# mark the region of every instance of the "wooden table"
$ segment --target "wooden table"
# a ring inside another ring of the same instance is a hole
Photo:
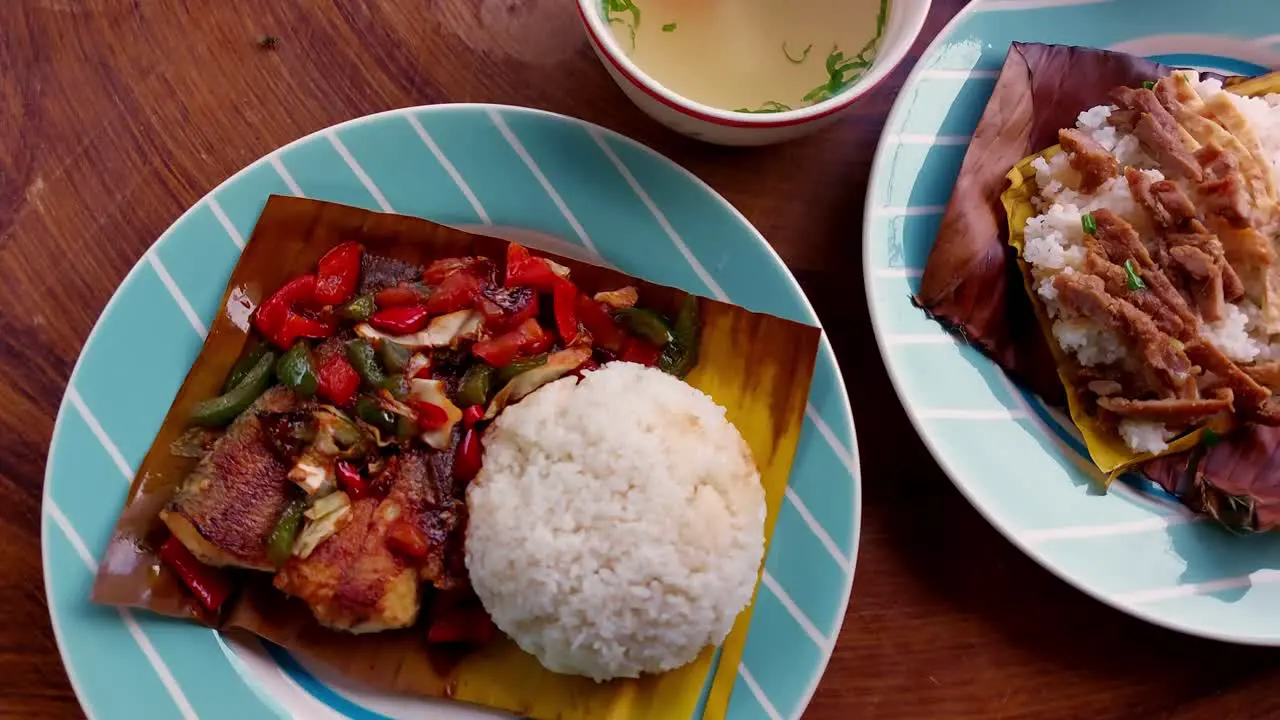
[[[234,171],[279,145],[336,122],[390,108],[451,101],[485,101],[531,106],[581,117],[633,136],[682,163],[725,195],[769,238],[801,282],[825,324],[845,372],[859,425],[865,489],[864,529],[853,598],[832,662],[807,716],[815,718],[1027,717],[1031,718],[1280,717],[1280,653],[1190,639],[1121,615],[1057,580],[1001,538],[963,499],[926,453],[896,401],[874,343],[859,279],[862,205],[876,137],[912,61],[966,0],[938,0],[911,59],[840,124],[814,137],[779,147],[743,151],[709,147],[676,136],[641,116],[610,81],[587,45],[569,0],[385,0],[379,1],[191,0],[181,8],[138,0],[7,0],[0,9],[0,374],[0,476],[7,499],[0,511],[0,717],[71,718],[82,715],[62,669],[43,600],[39,540],[41,478],[55,412],[78,351],[113,289],[145,249],[182,211]],[[258,46],[266,34],[280,38],[274,50]]]

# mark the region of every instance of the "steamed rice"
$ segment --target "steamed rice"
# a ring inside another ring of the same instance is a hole
[[[1154,232],[1151,220],[1133,199],[1124,173],[1107,181],[1093,193],[1079,193],[1080,175],[1071,167],[1065,151],[1047,159],[1040,157],[1033,161],[1038,196],[1031,201],[1039,214],[1027,220],[1022,257],[1031,268],[1032,284],[1053,323],[1051,332],[1061,348],[1086,367],[1126,361],[1126,348],[1108,328],[1085,318],[1062,316],[1052,279],[1059,274],[1081,271],[1085,256],[1082,215],[1105,207],[1127,222],[1145,238]],[[1271,336],[1259,323],[1259,308],[1248,300],[1226,306],[1224,319],[1202,325],[1201,334],[1232,360],[1243,363],[1280,359],[1280,336]],[[1114,156],[1122,167],[1140,168],[1153,182],[1165,179],[1154,160],[1146,154],[1136,138],[1107,123],[1116,106],[1096,106],[1079,114],[1075,127]],[[1272,175],[1280,181],[1280,95],[1245,97],[1227,93],[1233,104],[1252,125],[1270,162]],[[1162,452],[1173,435],[1160,423],[1124,419],[1118,428],[1123,439],[1134,451]],[[1225,91],[1219,80],[1208,79],[1192,83],[1204,101]],[[1258,228],[1271,238],[1276,237],[1276,226]]]
[[[602,680],[666,671],[691,662],[704,648],[721,643],[752,596],[764,550],[765,494],[749,449],[723,409],[702,392],[665,373],[639,365],[615,362],[578,380],[571,377],[551,383],[503,412],[486,433],[482,470],[468,490],[469,522],[465,556],[472,585],[497,626],[550,670]]]

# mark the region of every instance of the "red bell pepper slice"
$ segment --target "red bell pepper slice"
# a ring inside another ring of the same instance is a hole
[[[426,303],[426,307],[431,315],[441,315],[472,307],[476,305],[481,295],[481,281],[470,274],[462,273],[457,273],[448,277],[433,290]]]
[[[394,552],[415,559],[422,559],[428,556],[429,550],[428,542],[424,532],[419,528],[403,520],[398,520],[389,526],[386,538],[387,545]]]
[[[553,294],[553,308],[557,331],[566,344],[571,344],[577,338],[579,331],[577,304],[578,290],[573,284],[566,280],[562,280],[556,284]]]
[[[336,464],[335,473],[340,484],[349,497],[353,500],[359,500],[368,493],[368,484],[355,466],[348,462],[339,460]]]
[[[492,333],[501,333],[517,327],[526,320],[537,317],[540,310],[538,293],[529,289],[498,288],[487,290],[476,306],[484,316],[484,327]]]
[[[361,266],[361,257],[363,249],[358,242],[348,241],[335,246],[323,255],[318,262],[315,302],[325,305],[334,305],[346,302],[353,296],[358,285]]]
[[[479,472],[482,462],[483,449],[479,431],[474,428],[468,428],[463,435],[454,458],[453,475],[456,480],[466,482],[472,480]]]
[[[475,427],[478,423],[482,421],[486,410],[485,406],[477,404],[468,407],[464,410],[462,420],[465,428],[470,428]]]
[[[520,354],[536,354],[547,351],[555,339],[533,319],[528,319],[514,330],[499,336],[480,341],[473,346],[472,353],[494,367],[499,368],[509,365]]]
[[[507,249],[506,260],[506,271],[504,281],[505,287],[530,287],[541,291],[552,292],[561,279],[551,268],[544,259],[532,256],[525,247],[510,242]]]
[[[600,303],[585,295],[579,294],[577,301],[577,317],[583,326],[591,335],[594,344],[616,353],[622,350],[626,338],[616,322]]]
[[[317,378],[318,382],[317,391],[321,397],[338,406],[345,406],[353,400],[360,386],[361,378],[353,367],[345,357],[336,353],[322,361],[317,372]]]
[[[661,355],[661,349],[644,340],[632,337],[628,338],[619,359],[625,362],[636,363],[652,367],[656,365]]]
[[[162,543],[159,553],[160,559],[174,571],[200,602],[210,612],[217,613],[232,591],[232,583],[221,571],[200,562],[178,539],[171,535]]]
[[[417,304],[424,304],[429,295],[428,291],[422,286],[403,284],[381,290],[375,294],[375,303],[377,308],[386,308]]]
[[[444,409],[436,404],[419,400],[408,402],[409,406],[415,411],[417,424],[424,430],[435,430],[444,426],[448,421],[448,415]]]
[[[289,348],[300,338],[322,339],[330,337],[337,329],[336,321],[331,318],[324,320],[313,318],[290,310],[281,328],[272,336],[267,337],[280,348]]]
[[[271,338],[284,324],[288,316],[298,304],[314,303],[317,284],[315,275],[302,275],[292,279],[283,285],[258,306],[253,319],[254,326],[266,337]]]
[[[402,335],[416,332],[426,326],[430,315],[427,306],[420,304],[385,308],[377,311],[369,318],[369,324],[378,330],[394,335]]]
[[[467,256],[469,257],[446,258],[433,261],[425,270],[423,280],[429,285],[439,285],[452,275],[461,272],[467,272],[473,275],[484,270],[483,266],[490,262],[485,257]]]

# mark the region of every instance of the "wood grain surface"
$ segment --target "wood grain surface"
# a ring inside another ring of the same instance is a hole
[[[584,118],[634,137],[683,164],[726,196],[768,237],[805,287],[831,337],[853,399],[864,472],[864,527],[852,602],[831,663],[806,718],[1280,718],[1280,652],[1226,645],[1176,635],[1116,612],[1057,580],[1000,537],[955,490],[917,439],[893,393],[875,346],[859,277],[862,205],[876,139],[910,64],[965,0],[936,0],[924,34],[906,63],[844,120],[816,136],[773,148],[737,150],[705,146],[676,136],[640,115],[613,84],[588,48],[570,0],[206,0],[6,0],[0,3],[0,374],[0,478],[5,496],[0,517],[0,718],[82,717],[59,660],[43,597],[39,541],[41,481],[54,415],[76,356],[98,314],[127,270],[181,212],[229,175],[273,148],[332,123],[394,107],[453,101],[486,101],[538,107]],[[258,46],[266,34],[280,39],[272,50]]]

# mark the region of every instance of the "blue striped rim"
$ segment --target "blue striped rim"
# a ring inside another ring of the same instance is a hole
[[[136,467],[199,345],[199,327],[215,314],[225,276],[270,192],[291,191],[366,207],[444,213],[453,222],[493,221],[550,232],[590,246],[593,235],[608,260],[657,281],[726,296],[725,287],[751,307],[816,323],[812,310],[776,255],[742,217],[701,182],[643,146],[594,126],[535,111],[468,106],[391,112],[353,122],[297,142],[245,169],[180,218],[153,248],[154,260],[131,271],[88,340],[70,384],[86,397],[64,423],[60,412],[50,458],[77,452],[83,444],[118,445],[122,463]],[[794,628],[816,623],[824,637],[835,636],[847,601],[857,543],[858,495],[853,427],[844,388],[828,344],[824,340],[797,462],[808,468],[787,499],[788,533],[819,533],[838,562],[816,566],[814,577],[779,564],[792,544],[784,541],[770,555],[770,568],[786,568],[785,583],[823,584],[822,601],[791,602],[771,623],[793,628],[780,636],[800,647],[812,647],[812,641]],[[768,680],[783,696],[776,706],[789,715],[800,712],[813,692],[830,652],[828,643],[818,649],[812,662],[792,665],[788,681]],[[190,341],[171,346],[171,356],[146,366],[111,359],[137,340],[131,336],[140,324]],[[71,506],[84,502],[108,528],[118,500],[105,501],[94,492],[72,492]],[[769,698],[735,686],[732,702],[776,710]],[[155,395],[135,411],[120,393],[141,384]],[[438,190],[423,183],[408,193],[402,185],[418,177],[403,166],[410,159]],[[331,704],[332,693],[317,692],[300,676],[294,678],[323,704]],[[493,129],[509,145],[496,148],[474,142],[478,133],[494,143]],[[68,435],[76,422],[98,426],[98,434]],[[436,146],[425,153],[405,151],[403,142],[429,142]],[[189,642],[190,626],[172,625],[180,643]],[[82,481],[62,483],[69,491],[84,491]],[[820,615],[812,620],[795,614],[811,608]],[[382,153],[377,151],[382,126],[388,126]],[[509,192],[513,184],[535,185],[520,193]],[[50,512],[58,508],[53,495],[45,495]],[[193,662],[207,662],[206,653],[192,653]],[[698,261],[710,258],[711,273]],[[51,472],[45,492],[54,492]],[[700,715],[709,682],[698,704]],[[73,522],[62,529],[74,536]],[[752,631],[767,623],[757,618]],[[178,310],[190,306],[190,318]]]

